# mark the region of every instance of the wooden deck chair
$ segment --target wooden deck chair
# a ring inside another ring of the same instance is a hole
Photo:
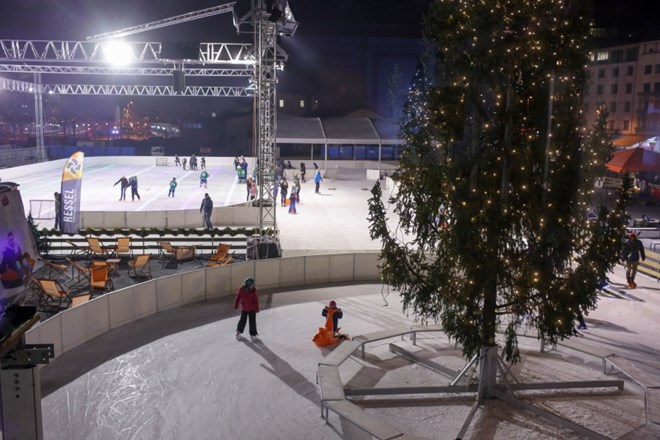
[[[143,255],[139,255],[132,260],[128,263],[129,267],[128,275],[133,278],[141,277],[152,278],[150,267],[150,254],[145,254]]]
[[[121,257],[123,255],[132,258],[131,239],[130,237],[118,237],[116,245],[115,254],[117,258]]]
[[[176,257],[175,250],[173,246],[172,246],[170,242],[161,241],[159,244],[160,249],[159,250],[159,259],[172,259]]]
[[[71,279],[73,284],[71,285],[75,285],[82,282],[91,283],[91,272],[89,267],[80,264],[76,262],[70,258],[65,258],[71,267],[72,271]]]
[[[69,265],[62,263],[58,263],[39,257],[39,260],[44,264],[44,268],[43,272],[45,277],[49,279],[55,279],[63,276],[68,278],[67,272],[69,268]]]
[[[98,238],[87,238],[88,243],[90,252],[87,257],[95,256],[98,257],[108,257],[108,253],[106,249],[102,246]]]
[[[71,248],[71,252],[70,256],[71,258],[75,258],[77,256],[82,256],[86,258],[88,258],[90,253],[90,249],[89,246],[81,245],[71,240],[67,240],[67,242],[70,246]]]
[[[37,282],[41,290],[38,306],[42,311],[58,311],[63,308],[65,309],[73,305],[75,306],[90,299],[90,295],[83,295],[72,298],[67,290],[55,280],[37,279]]]
[[[109,269],[107,264],[102,264],[100,265],[94,265],[90,267],[91,274],[91,278],[90,287],[92,291],[92,295],[96,290],[101,290],[101,293],[107,292],[114,290],[113,282],[109,274]]]
[[[214,253],[210,258],[208,264],[209,267],[223,266],[230,263],[235,259],[234,255],[229,253],[231,246],[230,244],[224,244],[220,243],[217,247]]]

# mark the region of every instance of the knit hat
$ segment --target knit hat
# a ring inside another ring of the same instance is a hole
[[[249,277],[244,280],[244,285],[248,287],[254,286],[255,284],[255,280],[253,278]]]
[[[336,302],[333,300],[332,299],[329,303],[329,307],[331,308],[335,308],[336,306]]]

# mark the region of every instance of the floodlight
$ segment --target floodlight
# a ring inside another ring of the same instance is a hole
[[[121,41],[109,41],[111,42],[102,43],[103,50],[105,54],[106,61],[116,66],[121,66],[129,64],[135,60],[135,58],[132,49],[128,43]]]

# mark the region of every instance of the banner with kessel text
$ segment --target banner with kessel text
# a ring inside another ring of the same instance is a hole
[[[61,229],[63,233],[70,234],[77,234],[79,230],[81,195],[81,189],[83,173],[83,164],[84,152],[78,151],[71,155],[65,164],[62,177],[60,201],[61,205],[60,213],[61,217]]]

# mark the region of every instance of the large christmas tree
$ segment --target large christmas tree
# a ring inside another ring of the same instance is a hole
[[[465,356],[495,352],[497,331],[503,331],[505,358],[518,360],[517,331],[524,317],[549,344],[575,334],[574,319],[596,308],[598,284],[617,261],[624,228],[625,188],[612,208],[599,207],[597,221],[586,220],[594,181],[611,155],[611,145],[603,128],[607,117],[603,110],[597,126],[584,129],[580,103],[587,83],[589,13],[586,0],[437,0],[425,18],[425,35],[432,51],[433,69],[418,69],[403,112],[402,133],[405,143],[395,181],[399,191],[384,204],[379,184],[374,187],[370,207],[371,236],[382,241],[382,272],[384,281],[400,291],[406,308],[420,318],[439,320],[447,334],[462,345]],[[483,361],[481,377],[487,388],[495,383],[495,366]],[[398,216],[397,232],[388,229],[387,215]]]

